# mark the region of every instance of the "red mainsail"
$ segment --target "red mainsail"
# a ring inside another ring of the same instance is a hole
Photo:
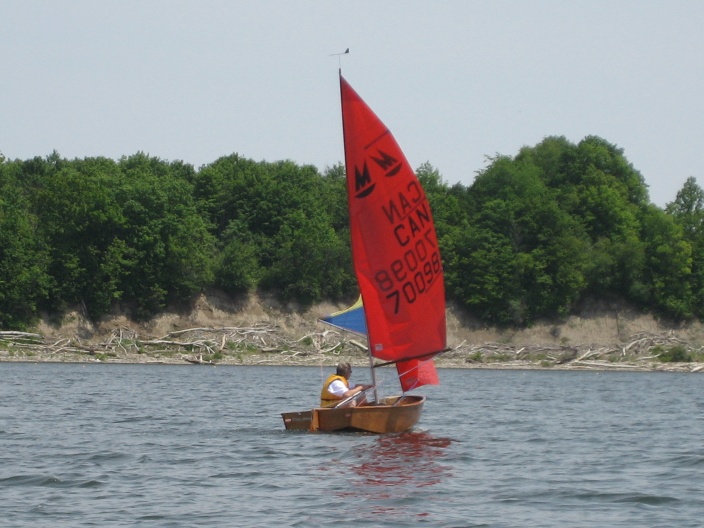
[[[446,348],[445,294],[442,264],[430,207],[424,191],[392,134],[340,74],[342,110],[352,251],[355,271],[364,304],[371,355],[382,360],[396,362],[402,389],[407,391],[419,386],[439,383],[432,357]]]

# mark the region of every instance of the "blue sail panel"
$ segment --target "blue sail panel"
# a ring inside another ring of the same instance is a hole
[[[322,318],[320,320],[325,323],[338,328],[358,334],[365,337],[367,336],[367,328],[364,307],[360,296],[357,302],[349,308],[332,314]]]

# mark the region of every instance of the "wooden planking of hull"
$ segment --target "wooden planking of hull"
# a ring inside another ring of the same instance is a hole
[[[308,411],[283,413],[282,417],[287,430],[299,430],[333,432],[338,431],[360,431],[380,434],[405,432],[413,427],[420,420],[425,400],[425,396],[402,396],[384,399],[381,403],[356,407],[332,408],[318,408]]]

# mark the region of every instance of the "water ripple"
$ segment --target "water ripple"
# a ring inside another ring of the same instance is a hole
[[[50,475],[18,475],[0,479],[0,486],[7,487],[38,487],[61,488],[97,488],[105,485],[105,482],[95,479],[84,480],[79,478],[75,479],[60,478]]]

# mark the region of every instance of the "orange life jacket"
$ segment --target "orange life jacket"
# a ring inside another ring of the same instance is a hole
[[[329,391],[329,387],[333,381],[338,380],[342,381],[347,388],[349,388],[349,384],[347,379],[342,376],[334,374],[329,376],[323,385],[321,392],[321,407],[333,407],[343,398],[334,394]]]

